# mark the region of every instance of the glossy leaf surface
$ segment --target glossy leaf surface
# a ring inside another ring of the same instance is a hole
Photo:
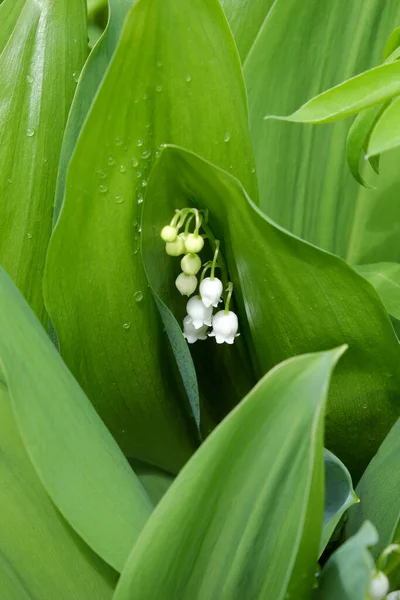
[[[395,263],[375,263],[377,264],[363,265],[355,267],[358,273],[373,285],[381,298],[389,314],[395,318],[400,319],[400,265]]]

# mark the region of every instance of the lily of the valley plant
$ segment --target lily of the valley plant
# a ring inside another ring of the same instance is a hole
[[[394,600],[400,599],[400,327],[400,173],[399,169],[400,13],[398,2],[348,0],[264,0],[0,0],[0,598],[6,600]],[[355,122],[320,126],[354,114]]]

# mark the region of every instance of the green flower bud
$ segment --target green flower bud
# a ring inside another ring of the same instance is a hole
[[[176,240],[178,233],[177,228],[172,226],[168,225],[164,227],[163,228],[160,235],[164,242],[173,242]]]
[[[167,242],[165,247],[166,251],[167,254],[171,256],[179,256],[185,253],[185,245],[182,239],[178,236],[175,241],[171,242]]]
[[[192,275],[196,275],[199,271],[201,267],[201,260],[197,254],[186,254],[181,261],[181,266],[182,270],[185,274]]]
[[[201,251],[204,245],[204,239],[198,234],[193,233],[195,234],[188,234],[185,241],[186,251],[189,253],[197,253]]]
[[[197,285],[197,279],[195,275],[186,275],[185,273],[181,273],[176,279],[175,284],[177,288],[181,295],[190,296],[193,294],[196,289]]]

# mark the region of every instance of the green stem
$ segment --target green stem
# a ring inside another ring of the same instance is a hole
[[[229,309],[230,303],[232,297],[233,291],[233,283],[229,281],[228,286],[226,291],[228,292],[227,298],[225,304],[225,308],[224,313],[227,314],[229,313]]]
[[[201,274],[199,285],[201,284],[204,278],[207,271],[212,265],[212,261],[207,261],[209,262],[205,263],[204,267]]]
[[[217,260],[219,252],[220,241],[219,240],[215,240],[215,245],[214,256],[212,262],[211,272],[210,279],[213,280],[214,280],[215,273],[215,269],[217,264]]]

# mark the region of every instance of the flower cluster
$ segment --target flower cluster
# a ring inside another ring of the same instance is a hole
[[[189,344],[212,337],[220,344],[224,343],[233,344],[238,330],[238,319],[235,313],[229,309],[233,288],[232,282],[228,284],[225,308],[213,314],[213,310],[222,302],[223,284],[221,280],[215,276],[215,267],[223,268],[217,261],[219,255],[219,241],[214,238],[211,230],[207,227],[203,214],[196,209],[187,208],[176,211],[171,223],[161,230],[161,237],[165,243],[166,253],[171,256],[183,256],[181,260],[181,272],[176,279],[175,284],[181,295],[190,297],[186,307],[187,314],[183,321],[183,335]],[[214,255],[213,260],[203,264],[198,254],[204,248],[204,238],[209,240],[214,248]],[[203,265],[203,270],[200,277],[199,294],[193,295],[196,291],[198,284],[197,276]],[[190,225],[195,218],[195,227],[193,232],[189,232]],[[209,277],[204,277],[208,269],[212,269]],[[204,236],[200,232],[201,227],[206,231]],[[184,225],[184,232],[178,232]]]

